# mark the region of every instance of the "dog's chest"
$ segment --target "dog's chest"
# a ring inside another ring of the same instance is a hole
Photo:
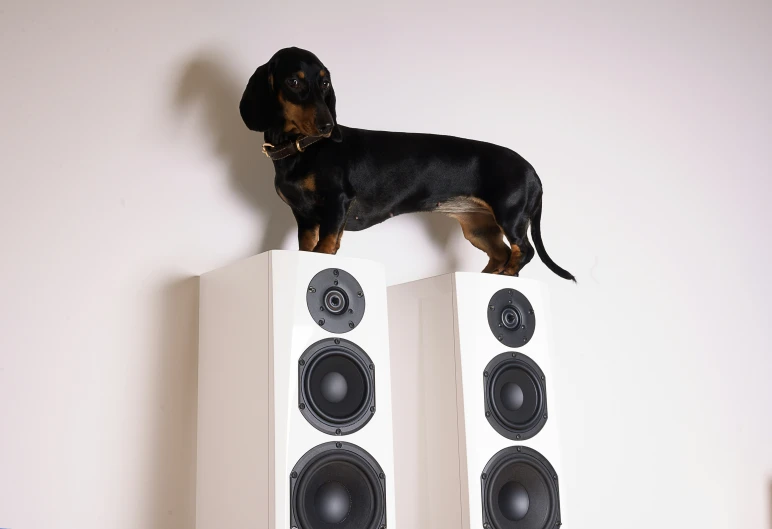
[[[307,213],[312,211],[319,202],[318,186],[316,176],[314,172],[309,172],[290,178],[277,178],[275,182],[276,191],[280,198],[295,211],[301,213]]]

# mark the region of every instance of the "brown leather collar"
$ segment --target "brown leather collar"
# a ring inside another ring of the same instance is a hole
[[[302,136],[293,142],[291,141],[284,145],[278,147],[268,143],[264,143],[262,146],[262,151],[266,156],[272,160],[279,160],[304,151],[309,146],[316,142],[325,138],[325,136]]]

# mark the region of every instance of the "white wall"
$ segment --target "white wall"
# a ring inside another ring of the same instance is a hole
[[[567,465],[561,488],[566,526],[591,529],[626,527],[768,528],[772,526],[772,361],[769,330],[772,151],[772,5],[768,2],[562,2],[447,3],[418,6],[361,2],[200,2],[4,0],[0,11],[0,528],[160,529],[193,528],[196,372],[197,275],[268,248],[296,248],[290,213],[273,193],[270,163],[259,154],[260,137],[244,129],[236,108],[248,76],[278,48],[294,44],[315,51],[334,73],[340,120],[348,126],[454,134],[497,142],[515,149],[535,165],[545,184],[544,237],[552,257],[579,277],[578,287],[561,281],[535,259],[523,275],[543,279],[552,287]],[[452,270],[479,270],[486,262],[448,219],[407,216],[343,238],[342,255],[371,257],[387,264],[392,283]]]

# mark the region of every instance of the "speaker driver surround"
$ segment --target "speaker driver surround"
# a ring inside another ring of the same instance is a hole
[[[332,442],[317,446],[306,453],[294,467],[290,476],[291,502],[291,526],[300,529],[381,529],[386,526],[386,477],[377,461],[361,447],[350,443]]]
[[[307,305],[310,315],[319,326],[334,334],[343,334],[349,332],[360,324],[364,315],[366,306],[364,292],[361,286],[354,276],[344,270],[330,268],[317,273],[308,285],[306,296]]]
[[[536,322],[534,310],[528,299],[520,292],[514,289],[501,289],[492,296],[488,304],[488,321],[490,329],[499,341],[510,347],[520,347],[529,342],[534,334]]]
[[[507,352],[496,356],[487,365],[483,373],[485,396],[485,415],[489,423],[501,435],[512,440],[526,440],[538,434],[547,422],[548,418],[545,377],[540,367],[529,357],[521,353]]]
[[[299,363],[299,409],[307,421],[320,431],[332,435],[344,435],[354,433],[366,425],[375,413],[375,365],[364,350],[352,342],[338,338],[328,338],[317,342],[308,348],[301,356]]]
[[[556,472],[548,460],[535,450],[524,446],[505,448],[492,457],[485,467],[481,478],[483,517],[483,527],[491,529],[552,529],[561,525],[558,479]]]

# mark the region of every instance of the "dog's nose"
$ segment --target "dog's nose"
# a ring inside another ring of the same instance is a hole
[[[332,132],[334,124],[330,122],[322,124],[318,127],[319,131],[322,135],[326,135]]]

